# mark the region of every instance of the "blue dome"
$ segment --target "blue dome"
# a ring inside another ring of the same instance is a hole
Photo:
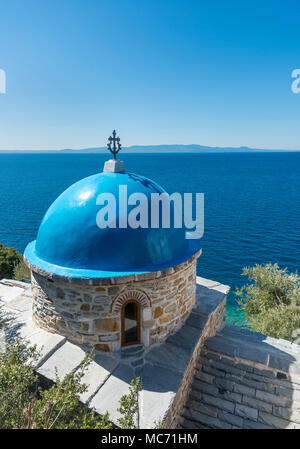
[[[108,192],[114,194],[117,199],[119,195],[119,185],[127,185],[127,196],[137,192],[145,194],[148,199],[148,214],[150,218],[150,201],[151,193],[161,193],[165,191],[154,182],[141,176],[129,173],[100,173],[83,179],[69,187],[55,200],[46,213],[40,225],[36,241],[31,242],[25,249],[25,257],[31,265],[58,275],[83,278],[94,277],[104,277],[154,271],[176,265],[188,259],[199,250],[199,240],[185,239],[185,228],[179,229],[172,227],[173,212],[171,215],[171,227],[167,229],[160,227],[156,229],[150,228],[109,228],[101,229],[97,226],[96,217],[101,207],[95,203],[99,194]],[[136,206],[127,206],[129,211]],[[117,224],[118,222],[118,203],[117,205]]]

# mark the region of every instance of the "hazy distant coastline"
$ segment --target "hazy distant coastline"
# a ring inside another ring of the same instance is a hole
[[[127,154],[134,153],[232,153],[236,152],[241,153],[264,152],[295,152],[300,150],[289,150],[279,149],[275,150],[271,149],[261,149],[246,147],[212,147],[199,145],[195,144],[185,145],[173,144],[175,145],[156,145],[142,146],[137,145],[126,147],[122,147],[126,152]],[[84,154],[107,153],[107,147],[100,147],[98,148],[70,149],[50,150],[0,150],[0,154],[22,154],[26,153],[35,154],[49,154],[53,153],[58,154]]]

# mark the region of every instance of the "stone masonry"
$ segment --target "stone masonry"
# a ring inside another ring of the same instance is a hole
[[[181,384],[177,392],[173,402],[164,420],[164,424],[165,428],[175,428],[179,425],[181,413],[189,397],[190,389],[197,371],[198,358],[207,338],[214,336],[217,331],[221,331],[225,327],[226,313],[226,306],[227,294],[229,291],[229,287],[224,285],[214,285],[214,289],[210,289],[206,286],[203,286],[204,278],[197,277],[197,298],[195,308],[186,323],[193,328],[201,330],[201,335],[192,347],[192,351],[188,365],[186,368]]]
[[[107,352],[120,350],[121,344],[121,315],[122,305],[128,300],[135,300],[141,305],[141,342],[145,347],[162,341],[173,331],[184,322],[189,315],[195,303],[196,279],[196,262],[199,252],[189,260],[178,265],[161,271],[135,275],[96,279],[75,279],[63,278],[32,267],[33,319],[36,324],[47,331],[60,334],[67,337],[69,341]]]
[[[271,338],[261,334],[240,329],[234,326],[227,325],[224,329],[215,336],[207,340],[196,363],[196,370],[187,401],[181,415],[179,422],[180,427],[190,429],[300,429],[300,347],[287,341]]]

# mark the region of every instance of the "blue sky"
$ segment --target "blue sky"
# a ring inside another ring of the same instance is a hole
[[[291,72],[300,66],[299,2],[257,1],[147,0],[34,0],[6,1],[0,0],[0,68],[6,72],[6,94],[0,94],[0,149],[49,149],[95,147],[104,145],[113,128],[118,130],[124,146],[135,144],[184,144],[195,143],[214,146],[248,146],[262,148],[300,149],[300,95],[291,92]]]

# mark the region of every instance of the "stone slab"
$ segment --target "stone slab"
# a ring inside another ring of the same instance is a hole
[[[107,412],[109,412],[111,421],[117,425],[120,414],[118,411],[120,398],[125,394],[129,394],[129,387],[131,380],[136,377],[133,368],[126,364],[120,363],[96,394],[92,399],[89,405],[90,407],[95,409],[97,413],[103,415]]]
[[[224,293],[216,291],[211,289],[208,289],[204,288],[201,293],[196,293],[196,301],[195,306],[193,310],[199,313],[207,316],[211,314],[218,306],[224,299],[226,295]]]
[[[247,329],[243,329],[233,325],[226,324],[226,325],[222,331],[222,335],[231,338],[232,338],[249,341],[247,342],[259,343],[263,342],[266,338],[266,336],[260,333],[251,331]]]
[[[278,350],[277,354],[271,353],[270,355],[269,362],[269,366],[272,368],[277,370],[286,372],[290,374],[300,375],[300,359],[296,360],[292,355],[284,353],[280,353]]]
[[[27,290],[31,288],[31,284],[27,282],[19,281],[19,280],[3,278],[0,282],[3,284],[14,287],[16,286],[22,288],[23,290]]]
[[[25,340],[30,346],[35,346],[40,355],[36,364],[37,368],[45,362],[61,345],[63,345],[66,340],[66,338],[60,335],[56,334],[52,334],[42,330],[38,331],[40,332],[35,333]]]
[[[142,429],[150,429],[155,427],[155,421],[157,425],[165,416],[171,405],[182,380],[182,376],[166,368],[155,366],[147,363],[136,373],[140,376],[143,388],[139,396],[139,427]]]
[[[197,285],[202,286],[208,288],[209,288],[216,286],[221,284],[217,281],[210,280],[199,276],[196,276],[196,279]]]
[[[24,320],[24,314],[21,314],[21,316],[17,316],[7,324],[7,339],[12,340],[18,338],[23,339],[27,339],[34,335],[34,334],[41,333],[45,332],[46,335],[52,335],[47,332],[43,331],[34,324],[31,317],[32,314],[30,313],[27,320]]]
[[[23,293],[24,290],[25,289],[19,286],[7,284],[4,279],[4,281],[0,281],[0,300],[3,302],[7,303],[12,300],[16,298]]]
[[[268,352],[264,350],[264,347],[260,347],[260,345],[254,345],[248,344],[245,342],[241,342],[237,347],[237,356],[244,359],[263,364],[267,366],[268,364],[269,356]]]
[[[196,327],[198,329],[203,330],[205,326],[207,323],[207,317],[203,317],[203,316],[192,311],[189,317],[187,318],[186,323],[188,325],[192,327]]]
[[[87,385],[87,391],[80,395],[80,400],[85,403],[88,403],[91,399],[97,392],[105,382],[117,366],[118,362],[114,357],[103,354],[97,353],[94,359],[88,367],[87,370],[82,379],[83,384]]]
[[[30,296],[21,294],[7,302],[6,304],[9,309],[15,310],[18,312],[24,312],[32,309],[32,299]]]
[[[158,365],[166,367],[174,371],[182,372],[183,374],[189,362],[191,354],[186,349],[175,346],[172,344],[166,343],[161,345],[156,346],[150,349],[145,358],[146,361],[154,365]]]
[[[201,292],[202,288],[206,288],[215,290],[225,294],[228,294],[230,290],[230,286],[222,284],[217,281],[215,281],[200,277],[201,276],[196,276],[196,281],[197,291]]]
[[[59,379],[63,379],[65,375],[69,374],[73,371],[77,369],[80,363],[85,357],[85,352],[79,347],[75,345],[68,342],[66,342],[56,350],[44,363],[40,364],[37,370],[38,373],[51,380],[54,381],[56,380],[56,368]],[[57,334],[52,334],[55,336]]]
[[[178,348],[182,348],[192,353],[201,335],[201,331],[194,327],[184,324],[178,331],[170,335],[166,340],[167,343],[172,344]]]
[[[216,336],[214,337],[208,338],[205,343],[205,347],[210,350],[216,352],[223,354],[230,357],[236,357],[237,355],[236,345],[231,341],[228,340],[230,339],[225,339],[220,336]]]
[[[286,353],[296,356],[300,357],[300,346],[285,340],[268,337],[263,334],[249,330],[240,328],[236,326],[230,325],[227,324],[225,328],[221,332],[222,336],[227,337],[241,341],[243,341],[248,344],[258,345],[257,347],[271,354],[275,354]]]
[[[224,336],[222,332],[220,332],[214,337],[210,338],[205,342],[205,346],[209,349],[213,351],[221,353],[231,357],[238,357],[258,363],[261,363],[267,366],[269,358],[269,354],[265,347],[260,344],[253,344],[245,339],[235,339]]]
[[[216,286],[213,286],[211,289],[215,291],[217,291],[224,294],[225,295],[227,295],[228,294],[230,290],[230,286],[225,285],[221,284],[220,284]]]

